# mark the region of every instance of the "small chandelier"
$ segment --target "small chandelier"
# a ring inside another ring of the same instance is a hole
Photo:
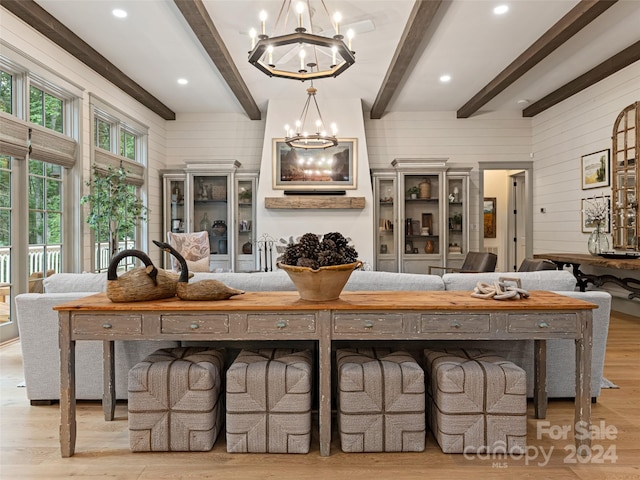
[[[325,149],[337,145],[338,141],[336,137],[337,131],[336,123],[331,123],[331,136],[327,132],[318,105],[316,98],[317,89],[313,87],[313,82],[307,90],[307,98],[299,119],[295,123],[295,129],[291,129],[289,125],[285,125],[286,136],[285,137],[285,143],[292,148],[313,149]],[[313,100],[318,117],[315,123],[316,130],[316,134],[309,134],[305,130],[305,126],[311,100]]]
[[[352,49],[352,40],[354,36],[352,29],[347,32],[348,46],[344,42],[344,36],[340,34],[341,14],[335,13],[332,23],[336,33],[331,38],[312,33],[308,33],[303,24],[304,2],[298,2],[296,9],[298,16],[298,25],[294,33],[270,37],[266,33],[266,25],[267,13],[263,10],[259,16],[261,23],[261,34],[258,35],[255,29],[250,29],[251,49],[248,61],[266,75],[303,81],[329,77],[335,77],[339,75],[355,63],[355,53]],[[283,0],[276,24],[276,29],[287,4],[286,17],[288,17],[291,4],[291,0]],[[328,16],[327,8],[322,0],[322,4]],[[299,59],[299,66],[295,59],[296,55]],[[279,48],[294,45],[293,48]],[[311,21],[310,30],[313,31],[313,25]],[[313,59],[307,62],[307,56]]]

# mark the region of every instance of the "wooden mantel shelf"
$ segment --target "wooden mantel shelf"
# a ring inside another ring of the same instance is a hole
[[[332,196],[328,195],[299,195],[301,196],[269,197],[265,197],[265,208],[270,209],[363,209],[365,206],[365,197]]]

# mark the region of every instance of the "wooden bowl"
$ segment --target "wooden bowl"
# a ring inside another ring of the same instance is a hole
[[[288,274],[302,299],[310,301],[325,301],[338,299],[353,270],[362,266],[361,260],[354,263],[321,267],[316,270],[306,267],[295,266],[278,263],[277,266]]]

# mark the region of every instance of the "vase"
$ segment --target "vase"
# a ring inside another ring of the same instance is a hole
[[[202,218],[199,223],[200,229],[200,231],[206,231],[208,232],[211,226],[211,223],[206,212],[205,211]]]
[[[420,199],[428,199],[430,198],[431,190],[431,183],[429,179],[425,179],[424,181],[419,184],[420,195],[419,196]]]
[[[434,253],[435,246],[433,241],[431,240],[427,240],[425,246],[425,253],[430,254]]]
[[[598,255],[604,252],[609,250],[609,242],[608,237],[602,229],[600,225],[597,225],[595,230],[592,231],[589,237],[588,242],[588,250],[591,255]]]

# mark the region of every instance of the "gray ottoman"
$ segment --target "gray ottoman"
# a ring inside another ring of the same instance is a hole
[[[227,372],[226,407],[226,427],[227,451],[233,453],[308,453],[310,445],[311,431],[311,408],[312,356],[308,350],[298,351],[287,349],[261,349],[256,351],[242,350]]]
[[[363,348],[361,349],[338,349],[336,353],[338,373],[338,422],[342,450],[346,452],[396,452],[423,451],[425,447],[425,396],[424,371],[411,355],[405,352],[386,349]]]
[[[133,367],[128,374],[128,414],[130,441],[130,449],[135,452],[148,451],[210,451],[219,433],[221,422],[221,374],[224,356],[222,351],[209,349],[206,347],[176,348],[158,350]]]
[[[504,452],[521,453],[526,450],[526,372],[516,365],[490,352],[478,350],[447,350],[443,351],[425,350],[425,372],[427,376],[427,395],[430,429],[444,453]]]

